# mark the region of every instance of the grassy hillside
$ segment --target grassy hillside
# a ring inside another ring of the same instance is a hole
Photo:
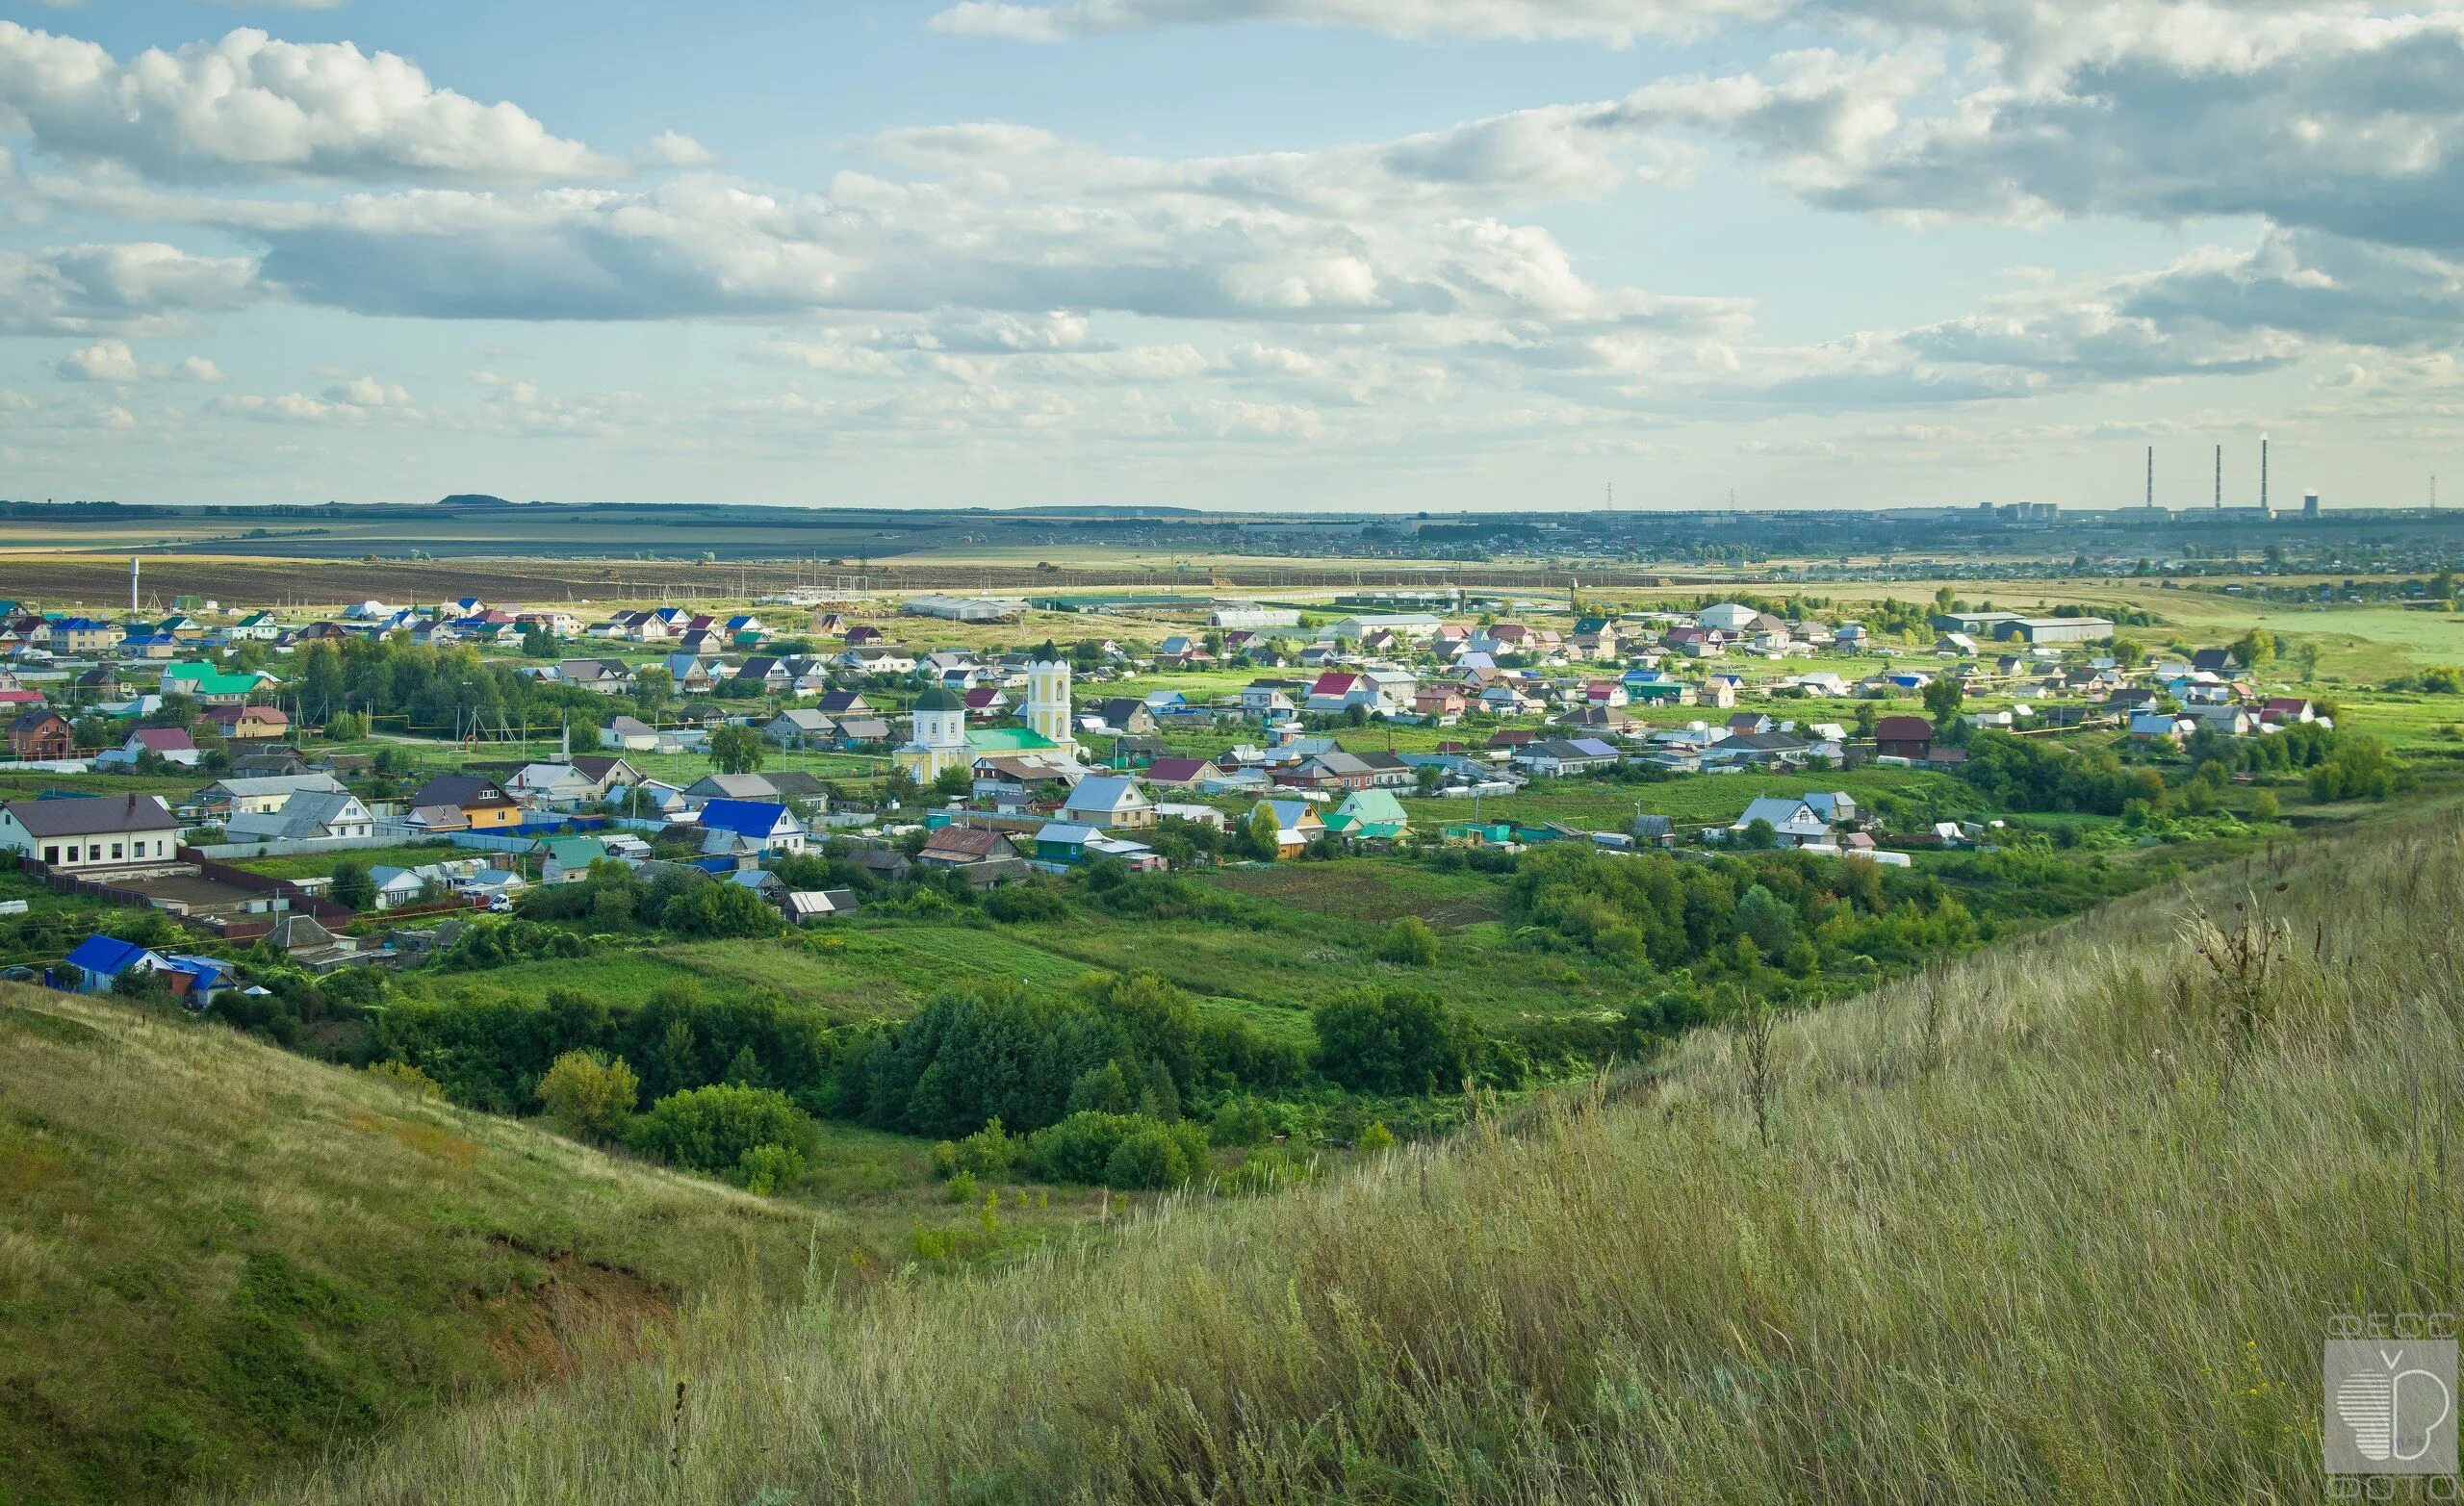
[[[1297,1500],[2176,1501],[2320,1498],[2317,1346],[2339,1311],[2453,1311],[2463,982],[2447,928],[2464,901],[2464,825],[2447,813],[2403,830],[2299,847],[2143,895],[1920,981],[1778,1025],[1757,1072],[1752,1034],[1694,1037],[1659,1072],[1270,1201],[1182,1200],[1103,1248],[1050,1251],[1012,1270],[845,1293],[799,1310],[663,1333],[617,1378],[488,1405],[336,1468],[303,1492],[315,1502]]]
[[[663,1332],[695,1294],[720,1289],[786,1295],[798,1289],[813,1238],[812,1216],[717,1186],[620,1162],[515,1124],[424,1102],[388,1083],[309,1062],[221,1031],[91,999],[0,987],[0,1502],[183,1498],[500,1386],[561,1375]]]

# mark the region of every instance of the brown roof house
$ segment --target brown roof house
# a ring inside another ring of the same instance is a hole
[[[157,796],[129,795],[14,801],[0,806],[0,848],[65,872],[174,860],[180,824]]]

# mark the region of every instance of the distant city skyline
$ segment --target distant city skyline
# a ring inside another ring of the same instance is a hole
[[[2264,433],[2276,508],[2425,505],[2464,416],[2464,3],[2393,7],[2314,0],[1071,0],[701,6],[130,0],[27,7],[0,32],[0,496],[158,502],[415,502],[464,490],[546,498],[891,507],[1148,505],[1240,511],[1544,511],[1695,509],[2049,502],[2071,508],[2139,505],[2151,443],[2160,505],[2208,507],[2220,444],[2227,506],[2256,505]]]

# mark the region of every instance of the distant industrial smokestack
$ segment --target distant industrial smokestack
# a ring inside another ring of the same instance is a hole
[[[2222,445],[2216,445],[2215,456],[2214,507],[2220,511],[2221,500]]]
[[[2145,506],[2153,508],[2153,486],[2154,447],[2151,444],[2147,448],[2146,461]]]
[[[2261,466],[2259,505],[2264,511],[2269,503],[2269,436],[2263,432],[2261,439]]]
[[[130,581],[130,611],[133,616],[140,611],[140,587],[141,562],[139,557],[133,556],[129,560]]]

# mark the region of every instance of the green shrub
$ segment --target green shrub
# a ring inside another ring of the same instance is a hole
[[[1194,1162],[1184,1139],[1160,1126],[1138,1132],[1122,1139],[1106,1161],[1105,1185],[1125,1189],[1158,1189],[1185,1185],[1204,1166],[1202,1153]]]
[[[1223,1189],[1238,1193],[1267,1193],[1314,1179],[1320,1164],[1313,1157],[1296,1157],[1284,1148],[1276,1147],[1250,1152],[1223,1180]]]
[[[1416,917],[1405,916],[1395,921],[1386,933],[1376,953],[1380,959],[1407,966],[1425,967],[1436,963],[1440,954],[1440,939],[1424,922]]]
[[[697,885],[669,899],[659,912],[661,925],[680,934],[718,937],[753,937],[776,935],[783,926],[778,911],[752,890],[738,883],[713,881]]]
[[[564,1133],[577,1138],[595,1140],[614,1137],[633,1110],[638,1098],[638,1079],[623,1058],[609,1059],[602,1052],[576,1050],[561,1054],[541,1081],[535,1094],[550,1119]]]
[[[1313,1010],[1318,1038],[1316,1064],[1320,1073],[1340,1086],[1365,1092],[1426,1094],[1454,1088],[1475,1072],[1480,1052],[1477,1029],[1459,1011],[1446,1007],[1436,995],[1420,990],[1399,989],[1379,994],[1362,994],[1329,1000]]]
[[[756,1195],[769,1195],[800,1179],[806,1170],[806,1158],[790,1144],[765,1143],[747,1148],[740,1156],[737,1166],[738,1181]]]
[[[1218,1108],[1209,1124],[1209,1138],[1218,1146],[1261,1144],[1270,1136],[1271,1127],[1265,1108],[1254,1099],[1244,1097],[1227,1100]]]
[[[364,911],[374,904],[376,895],[369,865],[362,861],[346,860],[339,865],[331,877],[329,892],[334,902],[357,911]]]
[[[1064,920],[1071,913],[1066,901],[1055,887],[1040,881],[1004,885],[995,889],[985,901],[985,911],[994,920],[1010,924]]]
[[[443,1088],[435,1080],[415,1066],[397,1060],[379,1060],[369,1063],[365,1069],[367,1075],[376,1080],[388,1083],[423,1100],[443,1098]]]
[[[997,1115],[982,1130],[966,1136],[956,1145],[956,1163],[961,1171],[983,1177],[1002,1178],[1011,1171],[1020,1152],[1020,1142],[1008,1135]]]
[[[1051,1182],[1128,1187],[1177,1186],[1200,1173],[1206,1165],[1205,1136],[1195,1124],[1167,1124],[1142,1114],[1081,1111],[1029,1136],[1023,1164],[1035,1175]],[[1124,1159],[1118,1154],[1134,1140],[1140,1147]]]
[[[800,1147],[811,1141],[812,1121],[781,1091],[715,1084],[677,1092],[660,1099],[634,1120],[626,1135],[626,1144],[638,1153],[695,1170],[724,1172],[739,1167],[747,1152],[761,1146]]]

